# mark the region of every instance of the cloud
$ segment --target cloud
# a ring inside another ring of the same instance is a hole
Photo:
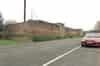
[[[27,0],[27,19],[31,18],[31,9],[33,9],[33,17],[37,19],[48,20],[46,21],[55,22],[60,22],[65,23],[66,26],[70,26],[76,28],[82,28],[86,30],[88,29],[92,29],[93,28],[96,21],[100,19],[100,15],[99,11],[100,13],[99,5],[100,7],[99,0]],[[5,18],[5,19],[9,20],[7,19],[15,19],[21,21],[19,20],[23,20],[23,0],[0,0],[0,9],[3,14]]]

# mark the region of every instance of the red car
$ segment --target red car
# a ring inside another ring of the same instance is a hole
[[[89,46],[100,46],[100,33],[87,33],[89,34],[85,34],[87,35],[81,39],[81,45],[82,47]]]

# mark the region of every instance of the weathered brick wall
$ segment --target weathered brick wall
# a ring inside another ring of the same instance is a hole
[[[68,36],[66,35],[73,36],[80,36],[82,30],[80,29],[75,29],[67,27],[65,27],[65,35]]]
[[[7,25],[7,29],[8,33],[10,33],[15,34],[20,33],[20,34],[24,32],[23,24],[21,23],[17,23],[19,24],[11,24]]]
[[[64,24],[58,23],[57,24],[45,22],[46,21],[36,20],[29,20],[25,23],[21,22],[23,23],[10,24],[7,26],[7,30],[9,34],[17,36],[26,36],[31,37],[35,35],[50,35],[63,37],[70,34],[71,35],[76,35],[80,34],[80,30],[73,29],[68,27],[64,27]]]
[[[48,22],[35,21],[33,22],[31,21],[27,23],[26,24],[28,28],[26,28],[26,32],[29,32],[33,34],[34,35],[57,35],[59,31],[59,26],[55,25],[57,24],[46,23]]]
[[[35,21],[28,21],[28,22],[24,24],[24,23],[10,24],[7,26],[8,33],[17,35],[21,34],[22,36],[22,34],[27,35],[50,35],[59,36],[60,33],[59,32],[60,29],[59,28],[60,26],[56,24],[48,23],[43,21],[37,20]]]

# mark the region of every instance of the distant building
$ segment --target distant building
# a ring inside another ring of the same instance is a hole
[[[5,25],[12,24],[16,24],[16,20],[6,20]]]
[[[23,35],[30,37],[30,38],[35,35],[52,35],[56,36],[60,35],[59,30],[60,32],[60,25],[52,23],[49,23],[45,21],[39,20],[28,20],[25,24],[24,22],[13,24],[8,24],[7,27],[7,31],[10,35],[11,37],[11,35],[16,36],[20,35],[21,36],[25,36]]]
[[[27,36],[25,37],[29,36],[27,37],[32,38],[32,36],[37,35],[42,35],[53,36],[57,37],[55,36],[64,37],[66,35],[72,34],[75,35],[77,34],[78,36],[80,33],[80,29],[74,29],[66,27],[64,27],[64,24],[60,23],[50,23],[46,21],[38,20],[28,20],[26,23],[22,22],[21,23],[9,24],[7,26],[7,31],[10,36],[10,37],[23,36]]]
[[[81,36],[82,32],[82,29],[74,29],[69,27],[65,27],[65,36]]]
[[[94,30],[100,31],[100,21],[97,21],[95,25]]]

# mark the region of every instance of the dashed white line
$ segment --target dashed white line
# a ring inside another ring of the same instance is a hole
[[[41,66],[47,66],[52,63],[62,58],[67,55],[80,48],[80,46],[76,47],[69,51],[65,53],[60,55],[61,56],[58,56],[55,58],[44,64]]]

